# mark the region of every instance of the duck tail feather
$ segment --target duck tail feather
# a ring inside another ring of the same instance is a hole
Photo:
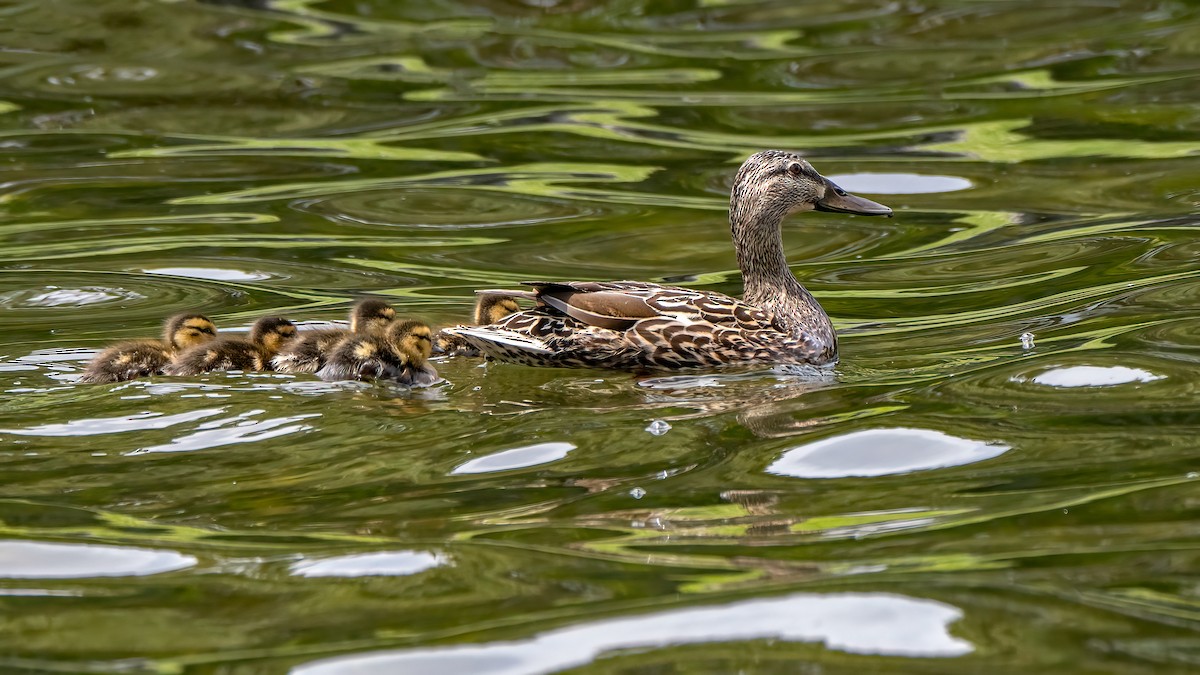
[[[476,290],[475,294],[479,296],[492,295],[502,295],[531,300],[536,300],[538,295],[536,291],[522,290],[488,289]]]
[[[460,336],[485,354],[493,354],[513,349],[527,353],[548,355],[555,353],[544,341],[517,332],[501,329],[485,327],[465,326],[444,329],[445,333]]]

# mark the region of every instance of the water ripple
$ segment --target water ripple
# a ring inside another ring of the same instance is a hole
[[[871,663],[973,671],[1187,670],[1195,651],[1182,633],[1194,622],[1195,430],[1200,417],[1197,145],[1200,12],[1191,3],[834,2],[821,6],[754,0],[623,4],[568,0],[405,3],[316,1],[73,3],[9,0],[0,11],[0,452],[7,468],[0,508],[0,576],[8,570],[0,668],[24,671],[450,670],[794,670],[798,657],[817,671]],[[167,314],[200,310],[234,333],[268,312],[311,323],[340,319],[359,296],[389,297],[404,315],[449,324],[469,319],[475,290],[540,278],[633,278],[741,293],[726,217],[732,177],[744,157],[765,147],[798,150],[835,181],[895,208],[893,220],[807,213],[788,220],[783,239],[792,268],[837,323],[842,361],[817,373],[757,369],[661,375],[525,367],[452,357],[436,364],[450,383],[424,392],[269,373],[226,373],[86,387],[73,380],[101,344],[157,334]]]
[[[304,414],[272,418],[252,419],[266,412],[262,410],[250,410],[231,417],[208,421],[197,426],[196,431],[176,437],[167,443],[141,447],[126,454],[133,455],[160,453],[189,452],[234,444],[253,443],[291,434],[315,431],[316,427],[301,421],[321,417],[318,413]]]
[[[4,429],[0,432],[26,436],[89,436],[167,428],[179,424],[198,420],[225,412],[225,408],[209,408],[168,415],[158,412],[146,411],[126,416],[113,418],[98,418],[73,420],[69,422],[44,424],[18,429]]]

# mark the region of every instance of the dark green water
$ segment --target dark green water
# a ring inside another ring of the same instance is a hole
[[[308,673],[1185,673],[1200,667],[1200,54],[1200,7],[1186,2],[511,2],[0,0],[0,669],[5,672]],[[449,385],[415,393],[264,374],[87,386],[72,383],[91,351],[115,339],[154,334],[166,314],[199,308],[234,330],[269,311],[308,321],[341,318],[354,297],[375,293],[434,323],[465,319],[475,290],[535,278],[647,279],[739,292],[725,216],[728,182],[741,159],[761,148],[799,149],[844,186],[895,207],[892,221],[821,214],[795,216],[784,233],[795,271],[832,314],[843,338],[837,375],[820,381],[772,373],[644,379],[621,373],[537,369],[459,360],[438,365]]]

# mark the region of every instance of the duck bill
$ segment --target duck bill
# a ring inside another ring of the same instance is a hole
[[[849,193],[843,190],[830,181],[827,181],[826,196],[815,203],[815,209],[819,211],[875,216],[884,216],[891,217],[893,213],[892,209],[884,205]]]

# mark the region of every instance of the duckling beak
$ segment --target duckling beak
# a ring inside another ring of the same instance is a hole
[[[822,211],[863,215],[892,217],[893,213],[892,209],[884,205],[849,193],[839,187],[831,181],[826,178],[826,196],[814,204],[815,210]]]

